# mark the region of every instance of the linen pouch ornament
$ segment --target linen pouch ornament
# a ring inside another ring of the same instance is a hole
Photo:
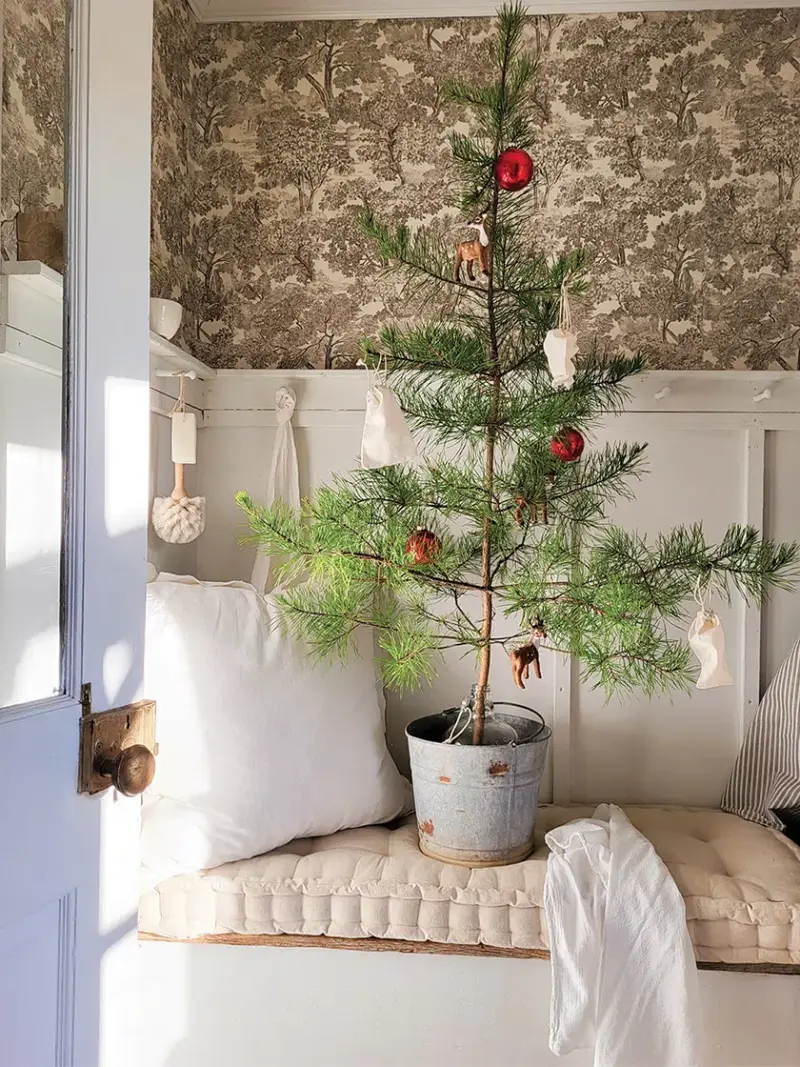
[[[364,469],[373,469],[398,464],[418,458],[417,447],[408,427],[403,413],[391,389],[384,384],[372,383],[366,393],[366,411],[361,450],[361,464]]]
[[[696,684],[697,689],[702,690],[731,685],[733,680],[725,655],[725,640],[724,631],[719,617],[714,613],[700,608],[691,624],[688,635],[688,643],[701,665],[701,672]]]
[[[554,386],[567,389],[571,388],[574,382],[575,366],[574,361],[577,351],[577,335],[573,332],[569,304],[566,289],[569,278],[562,283],[559,307],[559,325],[557,329],[549,330],[544,339],[544,349]]]

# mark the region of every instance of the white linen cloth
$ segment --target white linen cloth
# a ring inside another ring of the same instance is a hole
[[[293,390],[281,387],[276,394],[276,412],[277,428],[270,472],[265,497],[267,506],[281,500],[294,510],[300,509],[300,496],[298,462],[291,419],[296,405],[296,398]],[[256,555],[251,579],[251,583],[260,595],[269,592],[275,583],[271,580],[274,558],[259,550]]]
[[[581,1048],[594,1050],[594,1067],[699,1067],[701,1061],[697,971],[682,897],[671,876],[649,841],[632,826],[622,809],[611,805],[600,805],[591,819],[580,819],[550,831],[545,838],[549,850],[543,903],[549,932],[552,972],[550,1047],[559,1056]]]

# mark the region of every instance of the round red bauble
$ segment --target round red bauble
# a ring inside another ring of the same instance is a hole
[[[573,462],[579,459],[583,452],[585,445],[584,439],[580,432],[570,427],[564,427],[556,436],[551,439],[550,448],[552,454],[564,462]]]
[[[411,558],[414,564],[429,564],[435,561],[441,551],[442,545],[441,541],[437,535],[431,531],[419,526],[408,538],[405,546],[406,552]]]
[[[525,188],[530,182],[533,176],[534,168],[533,160],[526,151],[516,148],[510,148],[503,151],[496,160],[495,167],[495,173],[499,186],[506,191],[515,192]]]

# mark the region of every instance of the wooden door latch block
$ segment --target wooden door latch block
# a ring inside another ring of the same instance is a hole
[[[95,713],[86,710],[80,722],[79,793],[93,795],[114,786],[123,795],[134,796],[143,792],[151,784],[155,771],[155,757],[157,750],[155,739],[155,701],[141,701],[121,708]]]

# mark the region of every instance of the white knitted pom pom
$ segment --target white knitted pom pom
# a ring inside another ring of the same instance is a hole
[[[205,526],[205,497],[200,497],[175,499],[171,497],[158,497],[153,500],[152,519],[154,531],[164,541],[173,544],[187,544],[199,537]]]

